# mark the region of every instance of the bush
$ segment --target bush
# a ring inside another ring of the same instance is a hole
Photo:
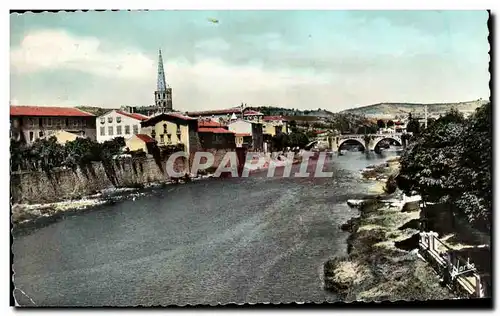
[[[388,194],[390,194],[394,193],[397,189],[398,188],[395,176],[394,175],[390,175],[387,180],[384,188],[384,192]]]

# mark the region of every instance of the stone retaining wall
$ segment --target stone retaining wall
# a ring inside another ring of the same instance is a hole
[[[49,173],[41,171],[20,172],[12,173],[10,181],[11,203],[49,203],[71,199],[75,199],[96,193],[98,191],[115,187],[133,187],[155,182],[163,182],[169,179],[166,169],[167,161],[156,161],[152,158],[143,158],[111,161],[108,166],[100,162],[96,162],[89,166],[75,170],[65,169],[53,170]],[[174,163],[174,170],[178,172],[190,172],[186,159],[178,158]],[[215,155],[214,167],[217,168],[227,151],[223,149],[219,150],[207,150]],[[192,165],[193,153],[189,161],[189,166]]]

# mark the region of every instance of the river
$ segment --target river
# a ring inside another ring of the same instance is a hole
[[[336,300],[335,294],[323,290],[322,278],[324,262],[331,257],[345,254],[347,233],[341,231],[338,226],[356,214],[346,204],[346,200],[365,194],[370,183],[360,179],[359,171],[369,165],[380,163],[396,153],[387,152],[381,155],[350,152],[342,156],[334,156],[324,169],[335,172],[333,178],[267,178],[263,172],[249,178],[211,179],[147,191],[146,195],[135,200],[130,199],[71,216],[61,221],[14,238],[13,247],[13,263],[16,300],[22,305],[55,306],[133,306],[272,302],[323,302]]]

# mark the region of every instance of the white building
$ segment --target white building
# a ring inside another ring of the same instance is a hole
[[[239,119],[228,124],[228,129],[236,134],[236,143],[237,147],[241,147],[245,143],[250,142],[249,145],[255,150],[263,150],[263,128],[262,123],[258,123],[250,121]]]
[[[111,140],[116,137],[123,137],[127,140],[134,135],[140,133],[141,127],[141,121],[147,120],[149,118],[144,115],[136,113],[129,113],[119,110],[113,110],[96,118],[97,140],[99,142],[103,142],[109,140]]]

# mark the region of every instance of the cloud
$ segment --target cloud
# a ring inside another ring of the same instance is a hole
[[[374,56],[369,58],[355,54],[351,56],[311,52],[311,56],[298,55],[295,47],[284,45],[279,34],[268,33],[262,47],[257,47],[255,52],[237,47],[234,43],[222,38],[215,37],[197,41],[184,56],[164,54],[166,78],[173,90],[173,109],[184,111],[203,110],[230,107],[245,102],[251,105],[273,105],[294,108],[325,108],[334,111],[354,106],[386,101],[429,102],[460,101],[488,96],[488,85],[484,78],[488,78],[487,64],[466,62],[431,54],[416,54],[401,56]],[[76,36],[63,30],[52,29],[27,33],[18,46],[11,48],[11,96],[23,104],[70,105],[90,105],[113,108],[123,105],[149,105],[154,103],[154,91],[156,87],[156,50],[148,55],[133,47],[123,48],[109,40],[103,41],[97,38]],[[264,53],[264,58],[251,58]]]
[[[154,61],[138,51],[131,50],[119,51],[103,51],[99,39],[92,37],[78,37],[61,30],[42,30],[30,33],[26,35],[19,46],[11,50],[11,68],[13,72],[28,73],[46,70],[54,70],[63,69],[76,70],[104,77],[117,77],[128,79],[146,78],[154,69]]]

